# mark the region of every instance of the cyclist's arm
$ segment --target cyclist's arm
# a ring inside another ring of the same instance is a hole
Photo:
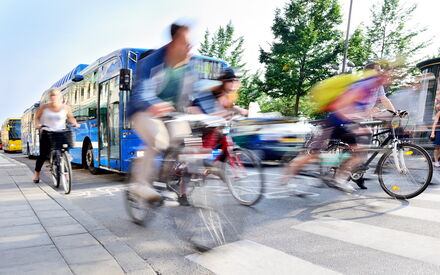
[[[65,106],[65,107],[67,111],[67,121],[72,124],[77,128],[81,126],[77,123],[77,121],[74,117],[70,106],[66,105]]]
[[[46,106],[47,105],[41,105],[38,110],[35,116],[35,125],[36,129],[40,129],[41,127],[41,121],[40,121],[43,111]]]
[[[436,116],[435,117],[434,121],[432,125],[432,129],[431,136],[435,136],[436,126],[439,120],[440,116],[440,112],[437,112]]]
[[[385,108],[389,110],[395,111],[395,109],[391,101],[384,95],[383,95],[381,96],[380,97],[380,101]]]

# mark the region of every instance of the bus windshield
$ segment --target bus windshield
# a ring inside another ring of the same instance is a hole
[[[21,138],[21,121],[19,120],[10,120],[8,126],[9,124],[9,140],[20,140]]]

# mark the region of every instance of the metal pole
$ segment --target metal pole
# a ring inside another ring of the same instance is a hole
[[[351,16],[352,10],[352,6],[353,0],[350,0],[349,16],[348,19],[346,35],[344,50],[343,62],[342,67],[342,73],[346,72],[345,71],[346,62],[348,49],[348,41],[350,26]]]

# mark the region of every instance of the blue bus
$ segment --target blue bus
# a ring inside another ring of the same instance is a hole
[[[97,60],[90,65],[80,64],[52,86],[58,88],[61,92],[64,102],[72,107],[73,114],[81,125],[80,129],[74,129],[74,146],[70,151],[73,158],[72,162],[82,165],[94,175],[99,169],[103,169],[116,172],[128,172],[131,159],[135,156],[142,143],[131,128],[131,124],[127,117],[127,103],[130,96],[131,83],[135,72],[137,61],[155,51],[150,49],[124,48],[113,52]],[[199,56],[193,56],[193,60],[196,64],[201,79],[217,79],[222,70],[227,64],[223,61],[211,58]],[[42,105],[49,101],[47,90],[40,100]]]
[[[21,119],[22,123],[21,124],[21,129],[22,153],[30,158],[35,157],[39,155],[39,132],[35,128],[35,115],[38,110],[39,106],[39,101],[24,111],[23,115]]]

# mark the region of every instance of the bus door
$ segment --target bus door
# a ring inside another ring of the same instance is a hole
[[[110,168],[120,170],[120,128],[119,105],[119,90],[118,77],[116,77],[99,84],[99,129],[99,165]]]

